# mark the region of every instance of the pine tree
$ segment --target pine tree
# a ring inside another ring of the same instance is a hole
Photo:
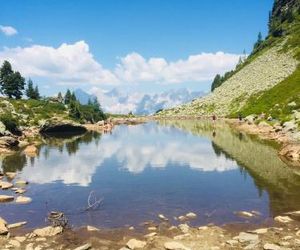
[[[255,44],[254,45],[254,49],[256,49],[261,45],[263,41],[261,32],[259,32],[257,40]]]
[[[40,99],[40,95],[39,90],[37,85],[36,84],[34,91],[34,98],[33,99],[39,100]]]
[[[70,102],[71,98],[71,91],[68,89],[65,95],[64,100],[65,104],[67,104],[67,106]]]
[[[211,87],[211,91],[215,91],[213,90],[221,85],[221,81],[222,79],[220,75],[218,74],[217,74],[214,79]]]
[[[62,103],[64,99],[61,92],[59,92],[57,97],[58,101]]]
[[[22,97],[25,84],[25,80],[18,71],[14,72],[12,69],[11,64],[7,61],[5,61],[0,69],[0,81],[1,93],[9,97],[9,98],[16,97],[14,98],[19,99]]]
[[[26,95],[29,99],[34,99],[35,94],[34,92],[33,83],[31,79],[29,79],[27,83],[27,87],[25,91]]]

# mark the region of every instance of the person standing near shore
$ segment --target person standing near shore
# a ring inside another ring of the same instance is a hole
[[[215,122],[217,118],[215,114],[213,114],[212,117],[213,122]]]

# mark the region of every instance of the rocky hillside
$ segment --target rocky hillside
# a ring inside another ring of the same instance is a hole
[[[159,116],[178,116],[182,115],[195,116],[216,114],[220,116],[235,116],[240,112],[245,116],[257,112],[256,114],[265,113],[269,115],[277,115],[276,118],[287,119],[286,117],[292,114],[292,110],[285,107],[291,103],[295,103],[294,108],[297,108],[298,96],[297,91],[299,66],[300,28],[300,0],[276,0],[274,5],[269,23],[269,34],[267,38],[254,48],[252,53],[244,63],[237,68],[232,76],[206,97],[197,99],[190,103],[171,109],[160,112]],[[283,89],[289,93],[289,95],[279,94],[277,89],[279,84],[283,85]],[[276,94],[271,94],[272,97],[267,98],[266,93],[273,93],[275,90]],[[277,110],[273,112],[269,111],[275,106]],[[289,83],[286,83],[287,79]],[[259,98],[264,100],[258,100]]]

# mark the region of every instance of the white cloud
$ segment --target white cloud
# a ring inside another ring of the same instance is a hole
[[[131,82],[148,82],[175,83],[211,80],[216,74],[221,73],[221,74],[235,67],[239,59],[240,55],[221,52],[215,53],[203,53],[189,56],[186,60],[180,60],[173,62],[168,62],[163,58],[151,58],[147,60],[137,53],[131,53],[121,59],[121,63],[117,65],[115,72],[120,81]]]
[[[12,36],[17,34],[18,32],[14,27],[10,26],[4,26],[0,25],[0,30],[3,34],[4,32],[4,35],[8,36]]]
[[[57,48],[39,45],[35,45],[23,48],[19,47],[15,48],[4,48],[4,50],[0,52],[0,61],[8,60],[12,63],[13,67],[20,71],[25,77],[43,77],[58,84],[66,84],[73,85],[85,83],[88,84],[97,84],[108,83],[113,84],[117,82],[116,78],[110,71],[103,68],[101,64],[98,63],[90,52],[88,44],[83,41],[80,41],[73,44],[63,44]]]
[[[163,58],[152,58],[146,59],[141,55],[135,52],[122,57],[113,69],[105,69],[94,57],[85,41],[79,41],[73,44],[68,44],[64,43],[56,48],[48,46],[34,45],[27,47],[5,48],[0,52],[0,63],[4,60],[8,60],[12,63],[13,67],[20,71],[25,77],[40,77],[45,78],[48,83],[62,84],[74,87],[82,84],[91,85],[115,85],[137,83],[161,83],[166,84],[173,83],[196,82],[211,80],[217,73],[221,74],[233,68],[238,61],[240,55],[221,52],[213,53],[202,53],[194,55],[190,55],[188,58],[175,61],[168,61]]]

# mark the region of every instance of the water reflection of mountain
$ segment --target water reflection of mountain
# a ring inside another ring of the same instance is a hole
[[[270,202],[270,209],[271,214],[276,215],[280,213],[292,210],[296,208],[300,209],[300,199],[299,195],[300,185],[300,176],[295,171],[295,170],[289,167],[278,157],[276,148],[268,143],[259,140],[247,135],[234,131],[227,125],[223,123],[218,123],[213,125],[211,121],[162,121],[161,124],[168,126],[172,126],[196,135],[204,136],[210,138],[216,155],[223,155],[229,159],[234,159],[240,167],[243,174],[247,173],[252,176],[256,186],[260,193],[264,190],[268,191]]]

